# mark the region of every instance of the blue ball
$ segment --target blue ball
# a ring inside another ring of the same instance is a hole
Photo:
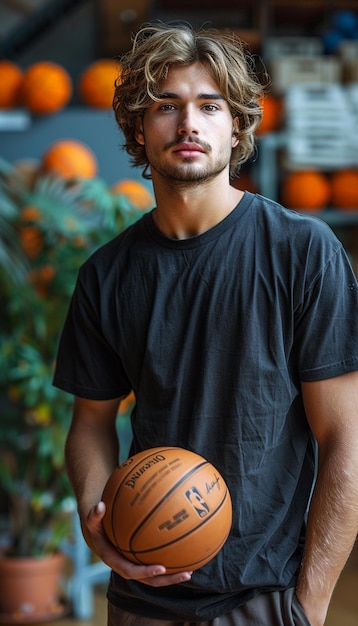
[[[328,54],[335,54],[338,50],[339,47],[343,40],[345,40],[345,36],[340,31],[336,30],[330,30],[332,31],[327,31],[322,35],[322,39],[325,53]]]
[[[334,28],[340,31],[345,35],[350,36],[354,32],[358,25],[358,15],[351,11],[340,11],[333,14],[332,19],[332,24]]]

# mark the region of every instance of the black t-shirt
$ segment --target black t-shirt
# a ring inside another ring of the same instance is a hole
[[[314,448],[300,393],[300,382],[324,379],[358,369],[358,307],[357,284],[343,248],[328,226],[320,220],[291,212],[264,198],[247,192],[233,212],[217,225],[201,235],[183,240],[169,239],[157,230],[150,213],[95,253],[81,269],[60,345],[54,383],[77,396],[101,400],[120,397],[134,389],[137,401],[132,417],[133,443],[131,452],[162,445],[173,445],[191,449],[209,459],[226,478],[233,500],[233,528],[228,540],[216,558],[195,573],[189,583],[157,589],[112,574],[108,599],[114,604],[132,612],[163,619],[207,620],[231,610],[261,591],[294,585],[302,556],[305,516],[314,474]]]

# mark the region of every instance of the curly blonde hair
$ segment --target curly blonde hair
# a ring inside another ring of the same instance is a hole
[[[223,32],[212,29],[196,31],[189,24],[170,25],[160,23],[146,25],[134,36],[132,49],[120,59],[122,72],[116,81],[113,105],[116,120],[125,137],[124,145],[135,166],[144,166],[144,177],[149,165],[144,146],[139,144],[136,139],[136,121],[157,98],[156,93],[157,85],[167,76],[169,68],[174,64],[188,65],[198,62],[202,63],[212,76],[218,85],[220,92],[229,104],[232,116],[238,118],[238,130],[236,135],[240,142],[232,151],[230,166],[230,175],[234,176],[242,164],[248,160],[255,150],[254,134],[261,121],[262,113],[259,101],[263,94],[263,87],[255,74],[253,57],[245,50],[243,42],[230,31]]]

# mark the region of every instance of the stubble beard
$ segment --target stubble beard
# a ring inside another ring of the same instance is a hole
[[[164,184],[166,183],[171,189],[175,188],[182,189],[192,188],[215,179],[228,166],[232,153],[223,149],[224,154],[220,153],[213,163],[201,166],[197,164],[197,158],[187,157],[177,164],[173,163],[166,164],[161,158],[159,153],[151,155],[150,164],[151,172],[155,171]],[[181,143],[196,143],[200,145],[208,156],[212,153],[212,149],[209,143],[201,141],[191,135],[178,140],[167,142],[164,148],[164,153],[176,146],[180,146]]]
[[[224,171],[227,166],[227,162],[221,161],[210,168],[208,167],[190,167],[196,160],[189,157],[189,158],[184,159],[182,163],[176,166],[171,165],[167,166],[151,163],[151,170],[156,172],[161,177],[163,182],[168,184],[172,188],[191,188],[214,179],[215,178]]]

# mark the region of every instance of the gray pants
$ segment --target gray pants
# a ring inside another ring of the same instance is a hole
[[[108,608],[108,626],[311,626],[295,594],[294,587],[287,590],[261,594],[240,607],[225,615],[209,621],[196,622],[159,620],[141,616],[126,612],[110,604]]]

